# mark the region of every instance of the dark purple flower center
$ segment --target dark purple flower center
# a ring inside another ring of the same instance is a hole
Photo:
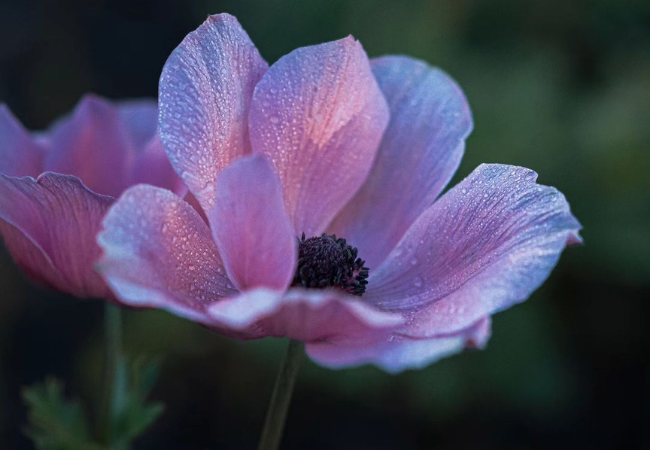
[[[331,235],[324,234],[319,237],[312,237],[306,240],[304,232],[299,242],[297,271],[292,285],[310,288],[322,288],[333,287],[338,288],[350,294],[360,296],[365,292],[369,269],[364,267],[365,261],[357,257],[358,252],[357,248],[348,245],[344,239]]]

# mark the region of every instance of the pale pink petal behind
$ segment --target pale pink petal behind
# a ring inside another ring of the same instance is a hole
[[[76,177],[49,173],[45,173],[36,180],[30,177],[17,178],[0,175],[0,230],[10,253],[19,266],[31,277],[46,284],[79,297],[109,297],[108,289],[93,268],[93,263],[100,254],[95,239],[102,217],[112,202],[111,198],[90,192]]]
[[[173,52],[163,68],[159,89],[160,121],[160,134],[172,165],[205,209],[211,208],[214,204],[216,180],[221,170],[238,157],[250,153],[250,144],[248,134],[248,115],[254,87],[267,69],[267,65],[246,33],[235,18],[227,14],[210,16],[197,30],[189,34]]]
[[[282,58],[272,66],[256,87],[250,117],[250,136],[254,151],[267,155],[272,161],[283,183],[287,210],[297,234],[304,232],[309,236],[319,235],[337,213],[352,197],[363,183],[370,169],[389,116],[386,103],[371,72],[369,62],[361,45],[350,37],[338,41],[298,49]]]
[[[229,276],[237,288],[241,290],[259,287],[265,287],[284,291],[292,281],[296,269],[297,249],[297,239],[284,209],[281,183],[267,159],[261,155],[254,155],[236,161],[223,171],[218,180],[215,206],[206,213],[212,228],[212,234],[219,249]]]
[[[117,105],[121,119],[125,126],[133,144],[136,152],[141,151],[150,142],[157,132],[158,122],[158,108],[156,100],[150,99],[139,99],[133,100],[119,101]]]
[[[465,329],[450,334],[421,339],[413,338],[392,333],[375,333],[376,339],[370,342],[351,342],[346,345],[332,345],[326,342],[322,343],[309,343],[306,347],[307,354],[316,362],[327,367],[336,369],[357,366],[365,364],[373,364],[390,373],[398,373],[408,369],[421,369],[443,358],[457,353],[466,348],[482,348],[487,342],[490,336],[490,317],[479,320]]]
[[[29,133],[17,119],[13,115],[6,105],[0,103],[0,174],[19,177],[26,176],[38,176],[42,171],[43,150],[32,138]]]
[[[203,322],[205,307],[226,295],[236,293],[226,276],[222,263],[208,227],[195,210],[181,199],[169,191],[145,185],[140,185],[128,189],[109,210],[103,222],[103,231],[98,235],[97,240],[104,253],[98,264],[98,269],[121,302],[136,307],[153,307],[165,309],[192,320]]]
[[[167,189],[182,197],[187,194],[187,188],[183,182],[173,169],[165,152],[159,137],[155,134],[147,144],[134,155],[134,159],[133,166],[130,173],[130,180],[129,185],[134,185],[143,183]]]
[[[285,293],[266,289],[257,289],[243,293],[239,296],[223,300],[212,305],[209,310],[209,315],[219,329],[240,337],[250,339],[270,336],[279,337],[287,337],[307,342],[326,342],[332,344],[358,343],[370,339],[375,331],[392,329],[404,322],[400,314],[382,312],[356,298],[331,290],[302,289],[294,288]]]
[[[465,146],[465,140],[472,128],[472,117],[466,99],[458,85],[442,71],[415,59],[399,56],[392,56],[372,60],[373,73],[389,105],[391,117],[377,154],[371,173],[362,188],[337,217],[329,231],[344,237],[356,247],[371,269],[379,266],[418,216],[431,205],[452,177],[460,162]]]
[[[464,329],[481,318],[524,300],[547,278],[567,243],[578,238],[580,225],[572,214],[563,195],[553,188],[536,184],[537,173],[525,168],[501,165],[481,165],[472,174],[443,196],[430,208],[421,215],[382,265],[371,273],[365,300],[386,310],[399,310],[411,317],[408,335],[427,337]]]
[[[93,95],[86,95],[79,103],[71,116],[64,119],[54,126],[50,136],[50,145],[45,158],[45,170],[60,173],[73,175],[81,179],[87,187],[95,192],[116,197],[127,187],[128,175],[132,162],[133,146],[129,133],[123,122],[118,108],[108,101]]]

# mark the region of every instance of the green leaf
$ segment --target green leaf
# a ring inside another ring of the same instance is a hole
[[[140,436],[162,413],[165,407],[160,403],[148,402],[147,397],[155,385],[159,372],[159,364],[157,360],[149,360],[142,358],[138,358],[130,362],[128,369],[125,373],[125,383],[126,391],[115,413],[114,436],[117,449],[128,449],[133,440]]]
[[[29,423],[24,432],[34,442],[38,450],[107,450],[107,448],[94,442],[80,402],[65,399],[63,393],[63,385],[55,379],[48,379],[43,383],[24,389],[23,397],[29,411]],[[155,384],[159,373],[159,361],[140,358],[130,361],[123,358],[117,368],[115,393],[112,400],[110,450],[129,450],[132,444],[162,413],[165,407],[160,403],[146,401]]]
[[[23,398],[28,408],[29,423],[25,430],[25,434],[33,441],[37,449],[42,450],[102,450],[102,447],[92,442],[88,426],[80,402],[65,399],[63,393],[63,385],[57,380],[50,378],[43,383],[23,389]]]

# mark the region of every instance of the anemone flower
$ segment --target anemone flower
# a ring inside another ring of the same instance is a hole
[[[50,129],[42,133],[31,134],[22,126],[5,105],[0,105],[0,232],[8,250],[18,265],[32,278],[55,289],[83,298],[95,297],[112,298],[112,294],[93,266],[101,251],[96,243],[96,235],[106,210],[126,188],[137,183],[150,183],[182,194],[182,183],[170,166],[157,135],[157,106],[154,101],[142,100],[114,104],[97,96],[87,95],[79,103],[71,115],[60,120]]]
[[[554,188],[536,184],[536,173],[525,168],[494,164],[482,165],[452,189],[440,195],[459,165],[473,120],[462,90],[442,71],[409,57],[391,56],[371,60],[353,38],[297,49],[268,66],[236,19],[226,14],[213,16],[183,40],[168,59],[160,78],[160,136],[172,165],[199,202],[207,221],[190,205],[167,190],[146,186],[133,186],[110,208],[97,239],[104,252],[97,266],[120,301],[131,306],[161,308],[235,338],[287,337],[305,343],[307,354],[319,364],[335,368],[370,363],[391,372],[420,367],[467,347],[483,347],[490,335],[490,315],[525,299],[546,279],[567,244],[579,242],[579,225],[563,195]]]

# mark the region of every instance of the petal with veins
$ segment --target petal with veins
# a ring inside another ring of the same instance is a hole
[[[471,114],[467,101],[459,86],[441,70],[429,66],[423,62],[403,56],[392,56],[372,60],[373,73],[390,107],[390,122],[384,135],[369,177],[355,197],[345,206],[329,230],[345,238],[358,248],[368,267],[375,268],[379,266],[419,215],[432,204],[451,178],[459,165],[465,146],[465,141],[473,126]]]
[[[363,183],[370,169],[389,116],[386,103],[371,72],[367,56],[359,43],[351,37],[337,41],[298,49],[282,58],[272,66],[256,87],[250,114],[250,133],[253,150],[270,158],[283,183],[286,207],[297,235],[303,232],[310,237],[320,234],[343,206],[349,201]]]
[[[577,238],[580,227],[563,195],[553,188],[536,184],[537,173],[520,167],[500,165],[482,165],[458,185],[444,195],[418,218],[383,264],[371,274],[365,300],[383,309],[415,314],[409,327],[410,336],[431,336],[466,328],[480,318],[525,300],[548,276],[566,245]]]
[[[76,177],[49,173],[45,173],[36,180],[30,177],[17,178],[0,175],[0,230],[9,251],[19,266],[34,279],[79,297],[110,297],[109,291],[99,275],[94,271],[93,264],[100,252],[94,240],[103,216],[113,201],[110,197],[98,195],[90,191]]]
[[[160,120],[160,135],[172,165],[205,210],[210,209],[214,204],[216,181],[220,171],[237,158],[250,153],[250,144],[248,134],[248,116],[254,88],[268,67],[246,33],[235,18],[227,14],[210,16],[197,30],[189,34],[172,53],[163,68],[159,88]]]

